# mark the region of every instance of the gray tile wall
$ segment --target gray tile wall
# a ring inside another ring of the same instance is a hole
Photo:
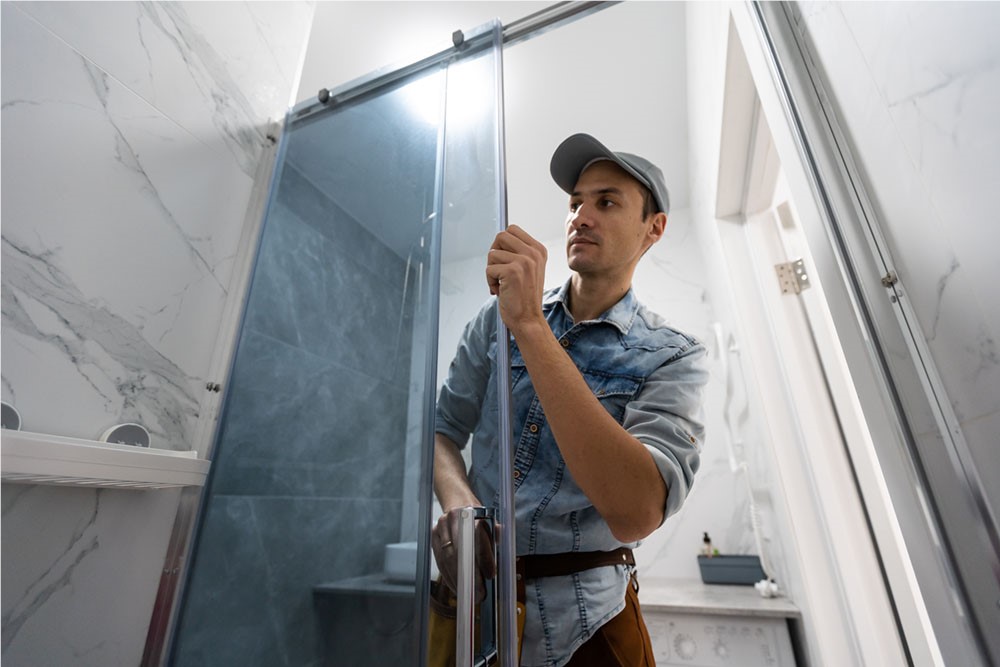
[[[174,656],[177,664],[321,665],[322,622],[315,612],[312,589],[315,584],[381,571],[384,544],[399,541],[412,318],[405,314],[412,300],[405,292],[406,261],[391,251],[286,163],[278,196],[265,228],[233,374],[222,431],[215,454],[215,469]]]

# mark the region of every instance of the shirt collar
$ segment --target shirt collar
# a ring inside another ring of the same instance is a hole
[[[613,325],[624,335],[628,333],[638,311],[639,305],[638,300],[635,296],[634,291],[631,286],[627,293],[614,305],[595,320],[589,320],[588,323],[605,323]],[[542,305],[544,311],[549,311],[557,304],[561,304],[566,316],[571,320],[573,319],[568,306],[570,283],[568,279],[561,287],[550,290],[544,295]]]

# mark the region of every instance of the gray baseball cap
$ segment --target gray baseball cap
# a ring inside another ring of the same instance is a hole
[[[669,195],[661,170],[646,159],[630,153],[611,151],[593,137],[582,132],[566,138],[556,149],[550,163],[550,172],[556,184],[568,194],[572,194],[582,172],[594,162],[600,160],[609,160],[618,165],[650,190],[660,211],[669,213]]]

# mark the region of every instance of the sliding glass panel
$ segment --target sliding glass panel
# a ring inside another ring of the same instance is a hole
[[[230,382],[208,490],[170,662],[179,665],[418,665],[425,620],[431,414],[434,397],[433,363],[436,346],[437,259],[435,252],[445,68],[438,66],[363,99],[289,124],[268,210]]]
[[[449,66],[448,75],[441,281],[440,336],[438,351],[438,386],[446,379],[465,327],[491,298],[485,275],[487,254],[497,232],[506,227],[505,194],[502,135],[502,30],[498,23],[478,28],[472,37],[466,36],[469,55]],[[499,374],[489,379],[494,385],[487,387],[480,420],[491,423],[496,437],[467,443],[462,452],[466,465],[478,468],[473,487],[485,507],[498,524],[511,526],[500,533],[513,538],[513,514],[510,441],[509,368],[506,328],[496,318],[499,344],[492,348]],[[514,562],[513,539],[498,542],[497,616],[483,606],[477,612],[477,661],[499,649],[500,664],[516,665],[516,656],[502,648],[516,646],[513,566]]]
[[[470,33],[457,49],[347,90],[336,91],[326,102],[293,111],[284,136],[213,457],[213,471],[201,515],[169,659],[170,664],[309,665],[421,665],[427,661],[429,580],[436,575],[429,549],[432,511],[431,474],[439,348],[444,369],[454,353],[459,331],[489,296],[484,277],[486,251],[504,220],[500,104],[500,25],[492,24]],[[513,622],[513,557],[499,559],[508,613],[483,626],[478,648],[496,654],[495,625]],[[499,493],[482,499],[502,524],[511,511],[498,509]],[[510,422],[506,406],[486,408],[503,424]],[[501,358],[502,377],[490,395],[504,394],[507,364]],[[499,489],[504,478],[495,462],[489,488]],[[509,453],[491,458],[509,461]]]

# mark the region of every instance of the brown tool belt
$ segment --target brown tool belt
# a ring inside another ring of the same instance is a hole
[[[525,581],[533,579],[569,575],[594,568],[613,565],[636,565],[632,549],[623,547],[613,551],[573,552],[554,554],[535,554],[517,557],[515,565],[517,601],[523,604],[525,597]],[[432,585],[431,605],[441,614],[453,618],[455,614],[453,594],[442,584],[435,581]]]
[[[516,573],[525,580],[549,577],[570,575],[579,572],[599,567],[613,565],[635,565],[634,555],[631,549],[623,547],[613,551],[573,552],[554,554],[536,554],[517,557],[516,562]]]
[[[635,565],[634,555],[631,549],[624,547],[612,551],[572,552],[553,554],[535,554],[517,557],[516,562],[516,589],[517,601],[523,604],[526,598],[525,581],[533,579],[569,575],[594,568],[613,565]]]

